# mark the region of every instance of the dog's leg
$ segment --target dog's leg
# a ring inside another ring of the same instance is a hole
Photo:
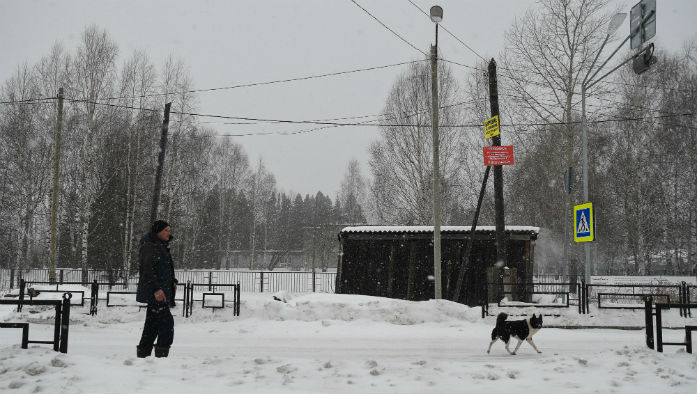
[[[536,353],[542,353],[536,346],[533,341],[532,338],[526,338],[527,342],[538,352]]]
[[[509,346],[510,338],[508,342],[505,342],[505,347],[508,353],[513,354],[515,354],[510,350]]]
[[[487,354],[490,354],[490,352],[492,345],[497,341],[497,337],[496,339],[494,339],[490,342],[487,352]]]
[[[518,338],[518,342],[516,346],[516,347],[511,354],[514,355],[515,355],[521,345],[523,341],[522,339]]]

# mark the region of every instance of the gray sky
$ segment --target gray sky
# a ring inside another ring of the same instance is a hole
[[[0,35],[3,39],[0,61],[0,81],[5,81],[22,61],[33,64],[48,53],[53,43],[60,40],[71,53],[76,48],[81,32],[92,22],[106,29],[120,49],[119,65],[136,50],[146,50],[158,69],[169,54],[182,58],[189,68],[195,90],[300,77],[387,65],[420,59],[422,54],[398,38],[350,0],[158,1],[77,1],[5,0],[0,2]],[[380,114],[391,85],[405,66],[288,83],[199,93],[198,113],[271,119],[301,120],[326,119]],[[260,156],[274,174],[281,189],[305,194],[321,191],[332,196],[337,192],[348,162],[352,158],[358,159],[366,172],[369,143],[378,138],[376,127],[334,127],[304,134],[230,137],[245,148],[253,165]],[[411,0],[426,13],[433,4],[444,8],[443,25],[484,58],[496,57],[503,48],[503,35],[517,17],[537,3],[533,0],[461,1]],[[426,53],[434,37],[434,24],[407,0],[354,0],[410,43]],[[674,51],[685,41],[697,37],[697,3],[693,0],[657,0],[657,36],[653,41],[660,47]],[[221,134],[262,133],[312,129],[315,125],[227,125],[219,120],[201,118]],[[441,30],[439,41],[441,56],[452,61],[473,66],[478,56]],[[609,3],[627,13],[638,0]],[[468,70],[456,66],[452,69],[462,82]],[[629,31],[629,17],[618,32]]]

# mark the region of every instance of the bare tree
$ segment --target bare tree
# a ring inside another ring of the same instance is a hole
[[[0,139],[3,174],[2,214],[16,231],[14,240],[15,248],[15,267],[24,268],[30,259],[30,250],[34,242],[32,235],[36,220],[36,214],[45,204],[50,182],[51,145],[52,139],[51,134],[42,124],[32,105],[18,103],[3,107],[0,125]],[[0,91],[0,97],[8,101],[20,101],[37,97],[39,92],[36,82],[36,75],[30,66],[25,63],[18,68],[13,77],[8,80]]]
[[[76,137],[79,141],[79,166],[74,168],[79,175],[78,180],[81,211],[78,218],[80,225],[81,243],[79,249],[81,253],[81,265],[85,273],[87,269],[89,224],[91,217],[90,208],[100,190],[100,185],[94,181],[98,180],[96,173],[101,162],[97,148],[97,141],[100,137],[100,133],[105,132],[106,126],[98,122],[98,115],[107,116],[108,107],[100,106],[99,101],[110,96],[112,92],[115,69],[115,62],[118,51],[116,43],[110,38],[105,30],[101,29],[95,25],[91,25],[84,30],[73,64],[75,72],[74,82],[71,92],[78,97],[82,106],[81,115],[85,120],[76,131],[82,135]]]
[[[229,139],[224,139],[214,148],[212,164],[215,179],[218,186],[218,225],[221,232],[217,239],[217,249],[227,260],[231,254],[235,226],[237,221],[241,220],[233,211],[236,194],[243,189],[251,175],[247,155],[240,144],[231,143]],[[222,261],[219,257],[217,265]]]
[[[268,199],[272,196],[275,190],[276,184],[274,176],[268,172],[263,162],[262,158],[260,158],[253,173],[249,179],[249,194],[252,205],[253,218],[251,232],[250,252],[251,254],[249,268],[253,270],[256,259],[256,227],[259,223],[264,225],[263,242],[263,251],[265,251],[267,246],[267,227],[264,222],[266,215],[266,210],[269,206],[267,203]]]
[[[565,127],[543,131],[564,133],[563,147],[556,149],[563,153],[555,160],[549,160],[546,165],[557,170],[554,174],[562,174],[567,167],[576,167],[578,160],[577,143],[578,127],[575,109],[580,102],[576,98],[576,93],[602,42],[610,14],[606,8],[607,2],[603,0],[540,0],[538,9],[531,9],[515,22],[506,35],[506,47],[499,71],[499,84],[507,91],[498,95],[509,100],[511,106],[518,106],[518,119],[538,123],[561,123]],[[574,206],[576,194],[569,194],[569,205]],[[567,212],[564,222],[569,224],[571,212]],[[527,190],[512,190],[513,194],[523,194]],[[586,93],[593,95],[600,92],[593,90]],[[541,143],[535,139],[532,144]],[[559,185],[559,179],[551,179],[555,181]]]
[[[344,215],[344,220],[350,223],[361,223],[366,221],[365,214],[368,205],[367,201],[368,197],[367,192],[367,182],[361,172],[359,161],[353,158],[348,162],[347,169],[341,184],[341,188],[339,194],[341,211]]]
[[[131,269],[130,264],[133,254],[134,227],[137,202],[136,183],[142,175],[139,171],[143,158],[141,152],[141,137],[147,129],[144,125],[151,114],[143,109],[153,106],[153,100],[147,99],[155,90],[156,76],[155,69],[146,53],[142,51],[135,51],[125,63],[122,69],[119,91],[119,96],[124,98],[121,104],[136,109],[127,109],[129,116],[129,126],[125,137],[126,151],[124,181],[126,185],[124,194],[125,204],[124,220],[122,228],[122,267],[127,276]],[[150,136],[157,133],[146,133]]]
[[[387,99],[384,112],[386,125],[380,127],[381,139],[373,143],[370,149],[370,166],[373,177],[372,192],[375,202],[375,215],[382,220],[397,223],[428,224],[432,217],[431,199],[432,193],[432,146],[430,68],[428,63],[415,63],[397,79]],[[440,109],[440,128],[439,133],[441,174],[439,174],[443,196],[443,208],[451,202],[452,184],[456,183],[460,165],[458,152],[454,149],[459,138],[458,128],[448,126],[454,125],[461,119],[459,106],[454,106],[457,96],[457,83],[448,66],[441,61],[438,72],[438,85]]]

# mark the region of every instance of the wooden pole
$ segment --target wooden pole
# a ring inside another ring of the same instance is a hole
[[[505,242],[504,207],[503,190],[503,178],[501,165],[494,165],[494,183],[496,231],[497,263],[501,263],[507,267],[507,254]],[[496,61],[492,58],[488,66],[489,78],[489,89],[490,95],[491,117],[499,115],[498,94],[496,72]],[[501,146],[501,139],[500,134],[492,138],[492,146]]]
[[[157,171],[156,172],[153,196],[153,198],[150,222],[153,223],[157,218],[159,202],[160,202],[160,193],[163,168],[167,143],[167,137],[169,122],[169,118],[171,103],[166,103],[165,105],[163,123],[161,133],[160,146]]]

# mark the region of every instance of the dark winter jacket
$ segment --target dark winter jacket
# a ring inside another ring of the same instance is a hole
[[[167,299],[168,303],[172,303],[174,298],[174,291],[173,284],[178,282],[174,276],[174,267],[171,255],[169,250],[168,241],[163,241],[157,237],[155,233],[148,233],[143,236],[140,241],[139,262],[139,278],[136,301],[152,304],[156,303],[154,293],[160,289],[163,291]]]

